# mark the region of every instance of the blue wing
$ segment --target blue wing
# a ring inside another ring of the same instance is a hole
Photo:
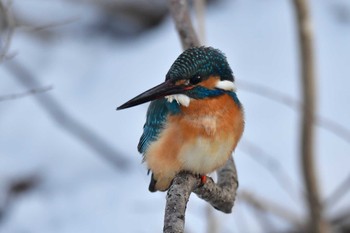
[[[236,92],[227,92],[238,106],[241,107],[241,104],[237,96]]]
[[[140,139],[138,146],[138,151],[141,153],[145,153],[145,152],[150,144],[157,139],[160,133],[163,129],[165,125],[167,116],[168,116],[169,112],[166,101],[164,98],[163,98],[151,102],[147,112],[146,123],[145,122],[143,133]]]
[[[149,107],[148,107],[146,119],[146,124],[145,122],[143,133],[139,141],[138,148],[139,152],[144,154],[148,148],[150,144],[158,138],[160,133],[164,129],[168,115],[171,114],[176,114],[180,113],[180,105],[175,101],[169,102],[164,98],[162,98],[151,102]]]

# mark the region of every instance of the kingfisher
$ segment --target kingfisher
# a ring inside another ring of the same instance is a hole
[[[119,110],[131,107],[151,101],[147,113],[142,135],[138,144],[138,150],[143,156],[143,160],[152,174],[149,188],[150,192],[161,191],[166,191],[170,186],[175,176],[182,171],[190,172],[201,177],[204,185],[207,175],[224,165],[235,149],[242,135],[244,128],[244,118],[243,107],[237,96],[234,76],[225,56],[220,50],[209,47],[200,46],[187,49],[177,58],[168,71],[164,82],[140,94],[117,108]]]

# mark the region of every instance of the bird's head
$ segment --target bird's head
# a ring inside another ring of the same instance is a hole
[[[146,91],[118,107],[117,110],[123,109],[135,106],[146,102],[165,97],[170,102],[175,100],[180,104],[184,106],[188,106],[190,102],[190,98],[203,98],[209,96],[204,94],[202,95],[198,94],[200,90],[204,92],[211,93],[210,91],[214,90],[235,91],[234,77],[231,69],[224,54],[220,51],[211,47],[193,47],[183,52],[175,61],[166,75],[166,81]]]

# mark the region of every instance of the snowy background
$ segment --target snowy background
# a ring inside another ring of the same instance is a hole
[[[0,208],[3,212],[0,216],[0,233],[35,233],[122,232],[145,233],[162,231],[165,197],[165,193],[148,193],[149,178],[136,148],[145,118],[147,104],[116,113],[115,108],[130,98],[163,81],[172,63],[181,52],[181,46],[172,21],[168,15],[159,26],[133,37],[119,38],[103,33],[93,33],[88,30],[100,13],[90,4],[65,0],[13,0],[14,11],[40,25],[68,20],[72,22],[48,29],[50,36],[38,36],[29,30],[18,28],[12,40],[10,52],[16,53],[15,59],[28,69],[40,82],[40,87],[53,86],[52,91],[14,100],[0,102]],[[237,80],[239,90],[238,95],[245,108],[246,118],[246,128],[244,136],[234,155],[239,176],[240,191],[247,190],[258,196],[272,200],[289,209],[301,219],[307,216],[301,192],[303,188],[299,158],[299,113],[287,106],[255,94],[242,88],[246,82],[271,88],[298,100],[300,95],[298,49],[295,20],[291,1],[281,0],[240,0],[232,1],[226,0],[210,6],[206,12],[206,44],[222,50],[227,56]],[[350,131],[350,90],[350,2],[346,0],[312,0],[311,5],[315,36],[318,107],[318,115],[331,119]],[[317,127],[316,150],[318,176],[323,198],[329,197],[350,172],[350,144],[321,127]],[[62,128],[38,102],[38,98],[47,98],[48,94],[56,99],[68,114],[97,134],[116,151],[116,156],[126,160],[125,168],[117,168],[86,144]],[[221,233],[240,232],[265,232],[250,207],[238,199],[231,215],[215,212],[215,217]],[[208,206],[192,194],[186,214],[186,232],[206,232]],[[8,69],[0,63],[0,95],[25,92],[29,87],[22,86]],[[28,191],[9,199],[7,195],[10,184],[26,177],[34,177],[35,185]],[[326,210],[327,216],[335,215],[344,209],[350,211],[350,194]],[[272,224],[270,230],[282,230],[291,227],[287,222],[272,216],[267,216]],[[259,155],[249,150],[251,143],[261,148],[272,160],[262,156],[263,163],[268,164],[268,169],[259,163]],[[291,185],[287,185],[292,191],[286,192],[277,180],[282,173],[290,178]]]

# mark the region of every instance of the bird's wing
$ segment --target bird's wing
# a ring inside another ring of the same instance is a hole
[[[160,133],[163,129],[166,121],[166,119],[169,113],[168,109],[166,105],[166,100],[163,98],[151,102],[147,112],[146,123],[145,122],[143,133],[139,141],[138,148],[139,152],[144,154],[151,143],[157,139]]]
[[[240,108],[241,106],[241,104],[237,96],[236,92],[233,92],[229,91],[231,92],[227,92],[234,101]]]

